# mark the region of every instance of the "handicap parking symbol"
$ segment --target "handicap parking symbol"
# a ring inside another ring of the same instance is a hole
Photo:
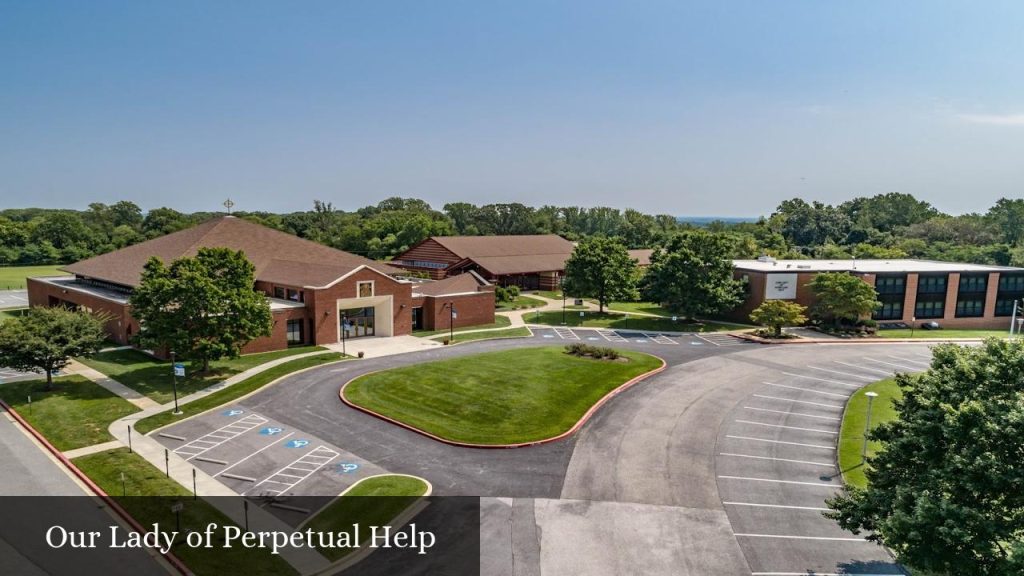
[[[227,416],[235,416],[240,415],[244,413],[244,410],[238,409],[231,409],[233,410],[229,410],[222,412],[222,415]]]
[[[266,427],[268,428],[263,428],[260,432],[261,435],[273,436],[282,433],[283,429],[279,427]]]
[[[285,447],[290,448],[301,448],[308,445],[310,441],[304,440],[291,440],[285,444]]]
[[[344,462],[340,463],[336,466],[336,471],[340,474],[347,474],[351,473],[355,471],[359,468],[359,464],[355,463]]]

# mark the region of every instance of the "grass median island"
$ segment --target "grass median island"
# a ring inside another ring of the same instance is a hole
[[[566,326],[577,327],[609,328],[623,330],[682,332],[711,332],[735,330],[743,325],[704,321],[698,322],[672,321],[671,317],[627,316],[620,313],[600,313],[586,310],[583,317],[576,311],[564,313]],[[523,320],[530,324],[540,324],[556,326],[562,326],[563,314],[561,310],[536,313],[531,312],[524,315]]]
[[[148,529],[157,522],[163,530],[176,530],[176,519],[170,508],[176,502],[182,502],[181,527],[183,532],[204,530],[208,524],[215,523],[220,526],[232,526],[236,524],[204,499],[193,500],[191,491],[172,480],[165,477],[164,473],[136,454],[129,453],[126,447],[75,458],[72,462],[125,509],[135,520]],[[214,530],[213,548],[192,548],[178,541],[171,551],[197,575],[243,574],[257,576],[291,575],[297,573],[283,558],[271,554],[270,549],[246,548],[236,542],[229,548],[221,546],[223,529]],[[241,507],[241,498],[236,499]]]
[[[408,476],[387,475],[368,478],[358,483],[350,490],[316,514],[303,528],[311,528],[314,532],[353,533],[353,524],[359,524],[361,528],[361,544],[370,538],[369,526],[386,526],[428,491],[428,485],[420,479]],[[330,561],[335,561],[354,551],[354,548],[317,548]]]
[[[0,397],[12,407],[59,450],[65,451],[114,440],[108,431],[109,423],[140,410],[132,404],[81,376],[69,376],[54,378],[54,390],[48,392],[45,380],[30,380],[0,385]],[[31,396],[31,405],[27,400]]]
[[[881,338],[904,338],[947,339],[958,339],[998,337],[1005,338],[1010,336],[1008,329],[1004,330],[966,329],[949,329],[927,330],[918,328],[912,331],[909,329],[886,329],[877,331],[877,336]]]
[[[62,265],[42,265],[38,266],[0,267],[0,290],[14,290],[26,288],[28,277],[45,276],[67,276],[67,274],[58,270]]]
[[[453,343],[458,343],[481,340],[502,338],[523,337],[528,337],[532,335],[527,327],[518,327],[509,329],[480,332],[473,332],[462,334],[456,332]],[[441,341],[448,337],[448,335],[432,337],[430,340]]]
[[[521,309],[535,308],[544,306],[546,302],[536,298],[532,298],[528,296],[520,295],[510,301],[496,302],[496,311],[507,311]]]
[[[162,404],[173,400],[173,371],[169,362],[158,360],[135,349],[123,349],[99,353],[89,358],[78,359],[84,364]],[[212,361],[208,372],[199,372],[193,364],[186,362],[186,377],[177,379],[179,397],[195,392],[238,373],[273,360],[325,349],[320,347],[306,346],[271,352],[243,355],[238,358]]]
[[[326,353],[293,360],[280,364],[221,390],[180,406],[183,415],[175,416],[169,410],[140,420],[134,425],[137,432],[144,434],[177,421],[217,407],[250,393],[283,376],[304,369],[342,360],[344,356],[339,353]]]
[[[643,353],[622,351],[620,360],[604,360],[576,357],[557,347],[538,347],[487,353],[427,363],[373,373],[354,379],[344,390],[345,397],[355,404],[451,441],[495,445],[530,442],[549,438],[567,431],[603,396],[631,379],[661,366],[661,359]]]
[[[849,400],[843,418],[838,447],[838,459],[845,483],[863,489],[867,483],[861,460],[868,402],[865,392],[872,391],[880,394],[872,401],[871,428],[875,429],[882,423],[895,419],[898,415],[893,405],[893,401],[902,397],[902,392],[892,377],[868,385],[856,392]],[[868,445],[867,456],[871,456],[881,447],[880,443],[871,441]]]
[[[511,321],[507,316],[495,315],[493,323],[488,324],[460,327],[454,328],[454,333],[457,334],[462,331],[510,327]],[[448,318],[443,318],[442,323],[443,327],[432,331],[424,330],[414,331],[412,335],[418,337],[430,337],[440,335],[444,335],[449,333],[449,329],[447,328]]]

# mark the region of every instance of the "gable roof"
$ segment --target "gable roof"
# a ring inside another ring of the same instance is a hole
[[[254,266],[256,280],[299,286],[322,286],[361,266],[367,266],[386,274],[394,274],[402,272],[387,265],[232,216],[222,216],[202,223],[194,227],[71,264],[62,268],[65,272],[129,286],[138,286],[144,265],[151,257],[156,256],[168,264],[177,258],[194,256],[202,247],[222,247],[242,251]]]
[[[434,236],[430,238],[460,258],[500,257],[517,256],[532,256],[558,254],[570,255],[575,245],[571,242],[553,234],[543,235],[470,236]]]
[[[489,285],[489,283],[474,272],[470,272],[453,276],[433,282],[429,282],[413,286],[412,291],[414,295],[435,296],[440,296],[454,294],[459,294],[479,291],[480,287]]]

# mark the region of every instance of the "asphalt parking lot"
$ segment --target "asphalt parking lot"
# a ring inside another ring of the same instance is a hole
[[[739,339],[723,333],[711,333],[701,334],[691,333],[681,334],[615,329],[553,327],[551,328],[530,328],[536,337],[549,340],[564,340],[570,342],[580,342],[597,345],[639,344],[644,345],[661,345],[672,346],[676,345],[728,347],[753,345],[750,341]]]
[[[0,309],[5,309],[24,308],[28,306],[28,297],[27,290],[0,290]]]

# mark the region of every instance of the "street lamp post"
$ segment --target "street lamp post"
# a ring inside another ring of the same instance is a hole
[[[911,320],[912,320],[911,325],[911,337],[912,339],[914,335],[914,331],[916,324],[916,316],[913,316]]]
[[[566,293],[563,287],[562,294],[563,292],[562,315],[562,319],[561,323],[564,327],[566,324]]]
[[[868,399],[868,404],[862,450],[862,463],[866,462],[866,454],[868,443],[868,436],[870,428],[873,399],[879,395],[873,391],[865,392],[865,395]]]
[[[170,358],[172,366],[172,372],[173,384],[174,408],[173,415],[181,415],[182,413],[178,405],[177,384],[177,369],[175,361],[175,355],[174,351],[170,351]]]
[[[347,314],[343,314],[341,328],[342,326],[342,338],[343,352],[343,356],[347,356],[346,347],[346,340],[348,327],[348,323]]]
[[[454,321],[456,313],[453,302],[449,302],[448,306],[450,311],[450,324],[449,328],[450,330],[449,341],[450,343],[454,341],[453,333]]]

